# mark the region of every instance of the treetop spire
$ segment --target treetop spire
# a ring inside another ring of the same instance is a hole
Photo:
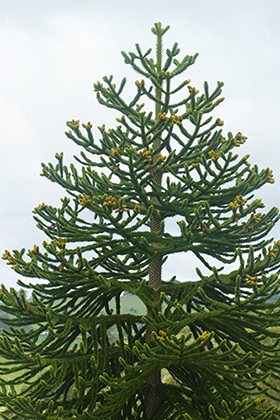
[[[153,25],[155,26],[151,28],[151,30],[158,38],[159,36],[162,37],[170,28],[170,26],[169,25],[164,28],[162,26],[161,22],[158,22]]]

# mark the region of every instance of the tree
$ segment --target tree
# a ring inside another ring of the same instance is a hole
[[[280,241],[267,240],[267,235],[279,218],[276,207],[264,213],[262,200],[254,197],[254,192],[265,184],[274,182],[271,169],[260,170],[248,162],[249,155],[240,158],[231,151],[247,140],[241,133],[222,135],[222,119],[214,119],[210,114],[224,98],[220,98],[222,81],[211,94],[205,81],[202,94],[179,76],[194,63],[197,55],[176,59],[180,51],[177,43],[162,56],[162,37],[168,29],[158,23],[151,29],[156,37],[156,57],[151,59],[151,48],[145,54],[136,43],[136,53],[122,53],[124,60],[144,79],[136,82],[136,95],[129,101],[123,99],[125,77],[117,88],[112,76],[103,78],[103,83],[97,82],[94,87],[99,103],[119,113],[117,128],[106,130],[105,125],[99,126],[100,140],[94,140],[91,123],[80,125],[79,121],[66,122],[70,130],[65,135],[83,149],[77,159],[79,168],[72,164],[68,167],[63,164],[63,153],[56,153],[56,164],[42,164],[42,176],[62,186],[68,192],[59,209],[43,203],[33,210],[37,225],[49,239],[25,254],[25,250],[4,253],[4,257],[16,272],[25,277],[43,280],[35,284],[18,281],[21,287],[32,290],[32,300],[2,285],[1,309],[10,314],[10,329],[3,332],[0,341],[0,351],[5,360],[1,367],[3,389],[0,398],[8,408],[2,418],[55,420],[62,419],[210,419],[214,420],[275,419],[280,417],[273,407],[265,411],[260,404],[265,396],[271,395],[270,376],[277,385],[280,369],[278,321],[279,301],[270,301],[279,291]],[[162,266],[173,253],[193,253],[204,267],[197,270],[197,281],[162,279]],[[145,316],[121,311],[123,292],[129,292],[143,302],[147,311]],[[162,381],[161,372],[167,370],[173,381]],[[178,225],[168,230],[165,223],[174,219]],[[10,380],[2,376],[12,371],[17,375]],[[26,385],[20,390],[11,387],[22,383]],[[116,339],[108,339],[113,329]],[[23,328],[32,325],[31,331]],[[151,112],[150,103],[156,107]]]

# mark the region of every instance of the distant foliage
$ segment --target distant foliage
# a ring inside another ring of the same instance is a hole
[[[7,324],[5,323],[5,319],[7,319],[8,315],[7,317],[7,313],[2,310],[0,310],[0,329],[2,330],[3,328],[7,328]]]

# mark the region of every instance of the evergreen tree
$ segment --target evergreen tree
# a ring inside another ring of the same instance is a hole
[[[27,300],[23,293],[2,286],[1,309],[10,314],[9,326],[0,337],[2,387],[0,402],[7,407],[3,419],[80,419],[167,419],[210,420],[278,419],[277,409],[264,411],[261,401],[272,393],[270,384],[277,383],[280,374],[279,337],[277,330],[279,300],[270,301],[279,291],[280,241],[267,240],[267,235],[279,218],[277,208],[264,213],[262,200],[254,197],[254,191],[267,183],[274,183],[270,168],[260,170],[248,162],[249,155],[240,158],[231,151],[247,140],[241,133],[222,135],[222,119],[214,119],[210,114],[224,98],[220,97],[223,82],[211,93],[205,81],[202,94],[179,76],[195,62],[197,55],[178,58],[179,50],[177,43],[162,56],[162,38],[167,29],[158,23],[151,29],[156,38],[156,56],[151,58],[151,48],[145,54],[136,43],[136,53],[122,53],[124,60],[144,79],[136,82],[136,95],[128,102],[123,97],[126,78],[116,87],[112,75],[93,85],[99,103],[118,112],[118,127],[107,130],[104,125],[99,127],[100,139],[94,140],[91,123],[80,125],[79,121],[69,121],[67,136],[83,149],[77,159],[79,167],[63,165],[63,153],[56,153],[56,164],[42,164],[42,175],[63,187],[67,193],[59,209],[42,203],[33,211],[38,228],[46,233],[48,240],[28,251],[5,251],[4,258],[20,276],[41,280],[29,284],[19,281],[20,287],[32,289],[32,299]],[[194,282],[182,277],[175,283],[176,267],[172,279],[162,279],[162,266],[172,253],[192,253],[202,263]],[[122,292],[129,292],[144,304],[147,314],[122,313]],[[163,368],[172,377],[173,381],[161,379]],[[175,220],[177,224],[167,231],[167,220]],[[13,380],[6,377],[13,372]]]

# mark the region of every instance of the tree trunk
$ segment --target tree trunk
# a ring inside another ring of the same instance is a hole
[[[158,387],[161,383],[161,370],[151,375],[146,381],[151,387],[148,391],[145,398],[146,414],[148,419],[152,418],[155,411],[159,405],[161,401],[162,397],[159,391]],[[160,295],[158,290],[160,286],[161,282],[161,276],[162,258],[158,257],[153,261],[151,263],[149,269],[149,284],[153,289],[153,295],[155,300],[158,301]],[[152,338],[152,328],[147,324],[146,333],[146,342],[149,343]],[[157,309],[160,310],[160,308]]]
[[[148,419],[152,418],[155,411],[159,405],[161,401],[162,397],[158,388],[161,383],[161,370],[151,375],[146,381],[151,387],[147,393],[145,402],[146,406],[146,414]],[[162,256],[158,256],[150,263],[149,270],[149,280],[148,284],[153,290],[153,297],[155,301],[159,301],[160,295],[159,289],[161,285],[162,277]],[[157,214],[151,217],[151,231],[157,231],[160,229],[160,225],[162,218],[159,212]],[[146,342],[149,343],[152,338],[152,328],[147,324],[146,333]],[[161,174],[155,175],[158,177],[157,182],[161,185]],[[155,243],[152,245],[159,247],[162,245],[159,243]],[[154,204],[157,204],[157,199],[153,199]],[[157,310],[160,311],[160,305]],[[148,318],[150,315],[148,312]]]
[[[151,375],[145,382],[151,385],[151,387],[147,393],[145,399],[146,415],[148,419],[152,419],[154,413],[160,404],[162,399],[161,393],[158,388],[161,383],[161,370]],[[153,297],[155,301],[159,301],[160,295],[159,289],[161,285],[162,277],[162,256],[158,255],[150,264],[149,269],[149,285],[153,290]],[[162,37],[164,32],[159,25],[157,34],[157,42],[156,47],[157,61],[156,65],[158,76],[160,75],[162,68]],[[155,232],[160,230],[160,224],[163,219],[159,211],[152,216],[150,222],[151,232]],[[153,176],[158,186],[159,191],[162,183],[162,173],[158,172]],[[147,325],[146,332],[146,342],[149,343],[152,338],[152,328]],[[161,110],[161,105],[156,102],[155,109],[155,121],[159,118],[158,116]],[[156,98],[161,102],[161,90],[156,88]],[[160,145],[161,139],[157,138],[154,143],[155,149]],[[157,198],[153,197],[152,202],[155,207],[158,203]],[[162,244],[158,243],[153,243],[152,245],[160,248]],[[158,307],[158,311],[160,311],[160,307]],[[148,317],[152,316],[148,313]],[[159,78],[159,83],[162,84]],[[154,158],[158,160],[158,157]]]

